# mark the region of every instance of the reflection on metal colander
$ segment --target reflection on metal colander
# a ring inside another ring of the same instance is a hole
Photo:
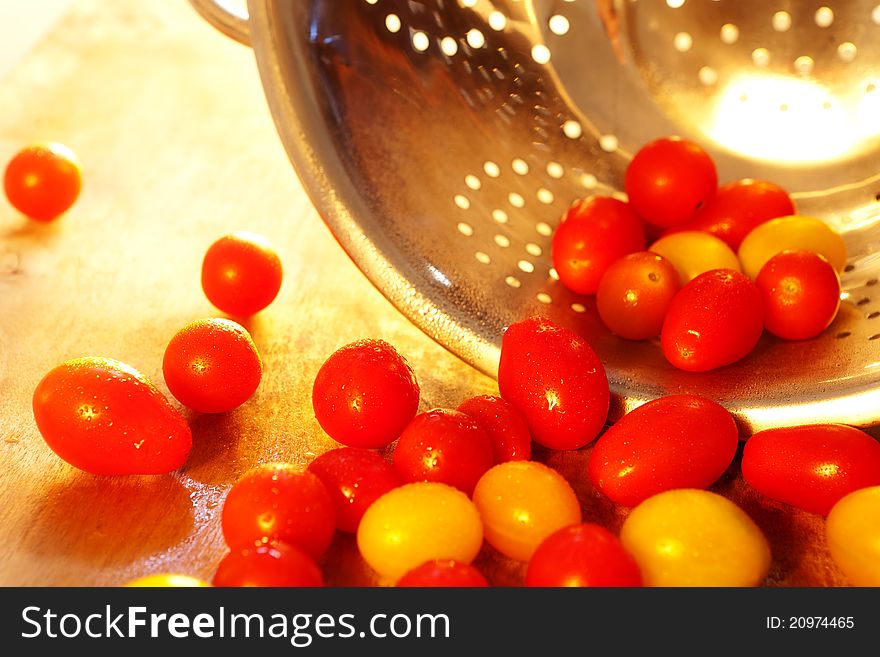
[[[546,314],[580,332],[592,343],[606,365],[615,398],[611,418],[657,395],[685,392],[703,394],[731,408],[744,430],[815,421],[836,421],[865,426],[880,423],[880,313],[874,290],[880,273],[880,170],[880,3],[856,1],[831,4],[727,0],[362,0],[343,2],[250,1],[250,37],[280,135],[308,191],[341,244],[382,292],[428,334],[485,372],[495,375],[502,333],[507,324],[534,313]],[[745,361],[703,375],[676,371],[664,361],[656,342],[632,343],[611,336],[597,319],[594,300],[565,291],[550,263],[550,237],[570,202],[590,194],[622,195],[623,173],[632,154],[650,140],[673,133],[699,142],[716,158],[722,183],[746,176],[774,181],[792,192],[801,213],[823,218],[844,235],[850,255],[840,316],[820,338],[803,342],[781,342],[766,335]]]

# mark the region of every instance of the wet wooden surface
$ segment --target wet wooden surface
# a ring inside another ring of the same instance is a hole
[[[84,194],[67,215],[47,226],[26,221],[3,200],[0,209],[0,585],[116,585],[149,573],[178,572],[210,579],[224,551],[218,515],[227,489],[247,468],[273,459],[305,464],[333,445],[316,424],[310,404],[311,381],[324,359],[339,346],[364,337],[382,337],[396,346],[414,367],[422,389],[421,409],[455,405],[468,396],[497,392],[497,385],[422,334],[375,290],[341,250],[312,207],[287,160],[266,105],[252,52],[216,33],[183,1],[90,0],[81,2],[0,85],[0,160],[5,162],[24,144],[45,139],[65,142],[79,154],[84,168]],[[185,412],[194,433],[194,451],[182,471],[155,477],[103,478],[83,473],[55,458],[36,429],[30,406],[34,387],[47,371],[65,359],[87,355],[115,357],[142,371],[166,394],[160,366],[166,343],[179,327],[193,320],[218,314],[202,295],[198,276],[204,250],[220,235],[242,229],[263,233],[277,246],[286,274],[279,298],[247,324],[263,357],[266,374],[254,398],[233,413],[214,416]],[[822,519],[763,499],[742,483],[737,462],[713,489],[729,495],[753,517],[769,538],[775,561],[767,584],[822,586],[846,583],[825,552]],[[557,467],[578,492],[586,518],[617,530],[626,514],[596,494],[585,477],[589,449],[566,453],[535,449],[535,457]],[[339,533],[322,563],[329,584],[358,585],[377,583],[358,555],[352,536]],[[485,548],[476,563],[495,585],[520,585],[524,567]]]

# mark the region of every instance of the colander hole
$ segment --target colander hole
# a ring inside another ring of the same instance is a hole
[[[792,22],[791,15],[785,11],[779,11],[774,13],[771,20],[771,24],[774,30],[778,32],[784,32],[790,29]]]
[[[675,9],[680,8],[685,4],[685,0],[666,0],[666,3],[669,8]]]
[[[552,235],[553,231],[552,227],[548,224],[544,222],[540,222],[535,225],[536,230],[539,234],[543,236],[548,237]]]
[[[789,109],[789,108],[788,104],[784,103],[780,105],[780,111],[785,112]]]
[[[739,29],[735,24],[727,23],[720,28],[720,38],[723,43],[731,45],[737,42],[739,38]]]
[[[515,192],[513,192],[508,195],[508,201],[510,205],[516,208],[522,208],[525,204],[525,200],[522,195]]]
[[[548,274],[550,278],[558,282],[559,278],[559,277],[558,273],[556,269],[552,267],[551,266],[548,270]]]
[[[457,226],[458,231],[463,235],[468,237],[473,235],[474,231],[473,227],[468,224],[464,222],[459,222]]]
[[[535,257],[541,256],[543,252],[542,248],[538,245],[534,243],[526,243],[525,249],[529,254]]]
[[[586,307],[582,304],[575,302],[576,303],[572,303],[570,307],[572,311],[576,312],[577,313],[583,313],[586,311]]]
[[[459,0],[460,3],[462,7],[467,8],[471,8],[475,6],[477,4],[478,0]]]
[[[562,15],[557,14],[550,17],[548,21],[548,27],[553,34],[560,36],[565,35],[570,30],[570,24],[568,19]]]
[[[844,331],[837,334],[835,336],[836,339],[843,339],[849,337],[852,333],[848,331]]]
[[[401,28],[401,22],[399,17],[395,14],[388,14],[385,19],[385,25],[387,30],[392,33],[397,33]]]
[[[705,86],[711,86],[717,83],[718,79],[718,73],[713,67],[705,66],[700,68],[698,74],[698,78],[701,84]]]
[[[855,268],[856,267],[852,264],[847,264],[844,269],[844,272],[850,272],[854,270]]]
[[[482,185],[480,179],[476,176],[472,174],[465,175],[465,183],[468,188],[475,191],[480,189]]]
[[[502,248],[506,248],[510,246],[510,239],[504,235],[500,234],[496,234],[494,237],[494,241],[498,246]]]
[[[567,120],[562,124],[562,129],[565,136],[571,139],[577,139],[581,137],[582,133],[582,127],[580,123],[574,120]]]
[[[870,298],[864,297],[866,298],[861,298],[857,303],[858,306],[862,306],[870,303]]]
[[[547,174],[552,178],[557,179],[561,179],[564,175],[564,167],[557,162],[552,161],[547,164],[546,169]]]
[[[482,48],[485,44],[485,38],[483,34],[480,30],[473,28],[467,32],[466,37],[466,41],[472,48],[477,49]]]
[[[495,178],[500,177],[500,168],[495,162],[491,161],[486,161],[483,165],[484,172],[490,177]]]
[[[596,176],[592,174],[588,173],[581,174],[580,181],[581,185],[587,189],[593,189],[597,186],[598,182]]]
[[[880,25],[880,3],[873,8],[871,15],[872,21],[876,24]]]
[[[468,198],[460,194],[454,196],[454,201],[455,205],[461,209],[466,210],[470,208],[470,202]]]
[[[877,86],[873,83],[868,83],[865,89],[866,93],[871,93],[875,91]]]
[[[880,317],[880,311],[874,311],[867,315],[868,320],[869,319],[874,319],[878,317]]]
[[[481,251],[475,252],[475,259],[482,264],[490,264],[491,260],[488,254]]]
[[[430,44],[429,38],[426,32],[416,31],[412,33],[411,39],[414,50],[419,52],[423,52],[427,50]]]
[[[449,36],[446,36],[441,39],[440,44],[441,51],[447,56],[450,57],[454,56],[458,51],[458,44],[456,40]]]
[[[873,286],[877,284],[879,279],[873,278],[866,281],[866,286]]]
[[[876,334],[869,336],[868,340],[875,340],[879,338],[880,338],[880,334]]]
[[[816,10],[814,17],[815,22],[818,27],[826,28],[832,25],[834,21],[834,14],[831,8],[824,6]]]
[[[488,23],[491,29],[497,31],[501,31],[505,29],[507,23],[507,19],[502,12],[496,10],[491,12],[488,17]]]
[[[379,1],[377,0],[365,0],[367,4],[374,5]]]
[[[673,45],[676,50],[680,52],[686,52],[690,50],[693,44],[693,39],[689,33],[685,32],[680,32],[674,35]]]
[[[509,286],[513,288],[517,288],[521,287],[521,281],[513,276],[507,276],[505,279],[505,283]]]
[[[797,72],[803,75],[811,73],[814,67],[814,61],[811,57],[807,56],[799,56],[794,62],[794,67]]]
[[[848,63],[853,61],[857,54],[857,47],[851,42],[844,42],[839,45],[837,49],[838,57],[843,61]]]
[[[756,66],[763,67],[769,65],[770,55],[769,51],[765,48],[758,48],[752,51],[752,58],[753,62]]]
[[[504,224],[508,223],[509,219],[508,214],[504,210],[500,209],[494,209],[492,212],[492,216],[493,220],[500,224]]]
[[[526,176],[529,172],[529,165],[525,161],[520,158],[515,158],[511,164],[513,171],[519,175]]]
[[[536,294],[536,299],[540,302],[544,304],[549,304],[553,301],[550,295],[544,292],[540,292]]]
[[[607,152],[613,152],[617,149],[619,144],[618,139],[615,135],[611,134],[602,135],[599,139],[599,144],[602,149]]]
[[[516,263],[518,268],[525,273],[533,273],[535,268],[533,264],[529,261],[525,260],[521,260]]]
[[[531,56],[534,61],[539,64],[545,64],[549,62],[551,58],[551,53],[548,47],[542,44],[535,44],[531,50]]]
[[[539,188],[536,193],[537,198],[541,203],[550,205],[554,202],[555,198],[553,194],[549,189],[543,188]]]

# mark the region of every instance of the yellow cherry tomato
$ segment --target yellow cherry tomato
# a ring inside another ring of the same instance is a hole
[[[539,544],[549,535],[561,528],[581,521],[580,505],[574,492],[564,477],[551,468],[533,461],[509,461],[495,466],[486,472],[477,483],[472,497],[483,521],[486,540],[500,552],[514,559],[528,561]]]
[[[843,238],[823,221],[808,216],[792,215],[771,220],[756,227],[743,239],[738,251],[738,256],[743,268],[744,273],[754,280],[766,262],[779,253],[786,250],[803,250],[812,251],[825,257],[840,274],[846,265],[847,251]]]
[[[765,537],[749,516],[731,501],[717,494],[698,489],[674,489],[652,496],[633,509],[622,526],[620,537],[624,546],[638,562],[646,586],[756,586],[762,583],[767,574],[771,560],[771,553]]]
[[[140,577],[125,584],[126,587],[211,587],[211,584],[198,578],[186,575],[166,573]]]
[[[357,544],[362,556],[369,565],[381,575],[395,581],[410,570],[430,560],[443,559],[470,563],[477,555],[482,545],[483,529],[477,508],[464,493],[448,485],[435,482],[416,482],[393,489],[380,497],[367,508],[357,529]]]
[[[880,486],[874,486],[855,491],[843,497],[833,506],[826,519],[826,535],[828,547],[833,560],[854,586],[876,587],[880,586]]]
[[[659,254],[671,262],[678,272],[682,286],[700,274],[715,269],[731,269],[737,272],[741,271],[738,257],[725,242],[710,233],[698,231],[683,231],[670,234],[660,238],[650,246],[649,251]]]

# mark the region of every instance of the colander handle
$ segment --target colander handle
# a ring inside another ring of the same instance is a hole
[[[251,45],[247,14],[236,10],[231,6],[229,0],[189,0],[191,4],[205,20],[222,33],[245,45]]]

